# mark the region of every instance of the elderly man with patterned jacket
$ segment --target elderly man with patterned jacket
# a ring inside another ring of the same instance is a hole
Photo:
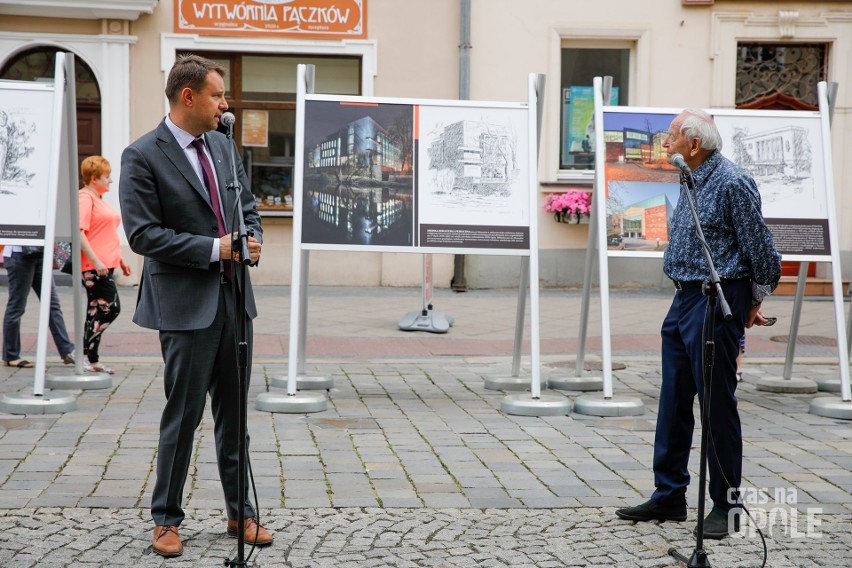
[[[712,117],[702,110],[686,109],[673,120],[664,144],[669,154],[679,153],[693,172],[698,216],[733,317],[725,322],[718,306],[715,321],[715,355],[710,387],[708,463],[709,491],[714,506],[704,521],[704,538],[720,539],[739,529],[739,489],[742,469],[742,436],[736,396],[736,360],[744,328],[767,323],[760,309],[762,301],[776,287],[780,277],[780,258],[761,212],[761,200],[754,180],[744,171],[721,154],[721,137]],[[693,404],[696,393],[703,405],[703,336],[707,303],[701,287],[709,275],[709,268],[695,232],[695,224],[686,196],[682,194],[672,218],[670,241],[664,256],[664,271],[676,288],[674,299],[662,325],[662,381],[656,431],[653,466],[656,489],[649,501],[637,506],[619,509],[616,513],[619,518],[635,521],[686,521],[686,492],[689,481],[688,463],[694,427]]]

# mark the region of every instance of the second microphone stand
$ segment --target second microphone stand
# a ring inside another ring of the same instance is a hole
[[[710,563],[703,545],[704,529],[709,421],[710,393],[715,353],[715,309],[718,298],[725,322],[730,320],[732,315],[721,286],[721,281],[715,267],[710,250],[703,233],[693,192],[696,188],[690,171],[682,171],[680,175],[681,193],[686,196],[695,224],[695,231],[709,268],[709,277],[703,284],[702,291],[708,298],[708,314],[704,323],[703,336],[705,340],[703,347],[703,375],[702,379],[703,395],[701,402],[701,434],[699,480],[698,513],[695,548],[689,558],[675,549],[671,547],[667,553],[690,568],[711,568]]]

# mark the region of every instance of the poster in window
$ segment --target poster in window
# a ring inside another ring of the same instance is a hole
[[[588,154],[592,153],[594,142],[594,105],[593,86],[572,86],[563,90],[563,136],[562,163],[568,163],[568,154],[584,153]],[[612,87],[610,99],[610,106],[618,105],[619,95],[619,87]]]
[[[269,127],[269,112],[265,110],[244,110],[242,113],[242,146],[263,147],[268,147]]]

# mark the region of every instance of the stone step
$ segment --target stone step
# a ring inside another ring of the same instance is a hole
[[[806,281],[805,292],[805,296],[830,296],[833,294],[832,287],[832,280],[827,278],[807,277]],[[777,288],[772,294],[776,296],[794,296],[796,292],[798,276],[782,276]],[[842,287],[844,298],[848,293],[850,280],[843,280]]]

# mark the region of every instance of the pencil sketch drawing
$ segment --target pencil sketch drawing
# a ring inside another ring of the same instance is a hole
[[[476,202],[488,201],[493,204],[513,197],[513,183],[517,180],[521,170],[518,158],[518,142],[517,135],[510,126],[496,124],[483,120],[460,120],[444,126],[439,125],[429,133],[428,164],[433,184],[433,195],[442,197],[445,206],[449,208],[468,208]]]
[[[731,138],[733,160],[751,174],[759,186],[762,198],[765,204],[769,204],[788,199],[799,201],[803,198],[810,200],[815,199],[815,185],[811,173],[814,156],[807,129],[800,126],[788,125],[783,127],[751,133],[747,126],[735,127]]]
[[[25,186],[29,187],[35,174],[24,167],[23,161],[35,151],[35,146],[30,144],[30,137],[36,133],[36,125],[22,119],[13,121],[9,113],[0,108],[0,193],[7,194],[15,194],[14,189]]]

